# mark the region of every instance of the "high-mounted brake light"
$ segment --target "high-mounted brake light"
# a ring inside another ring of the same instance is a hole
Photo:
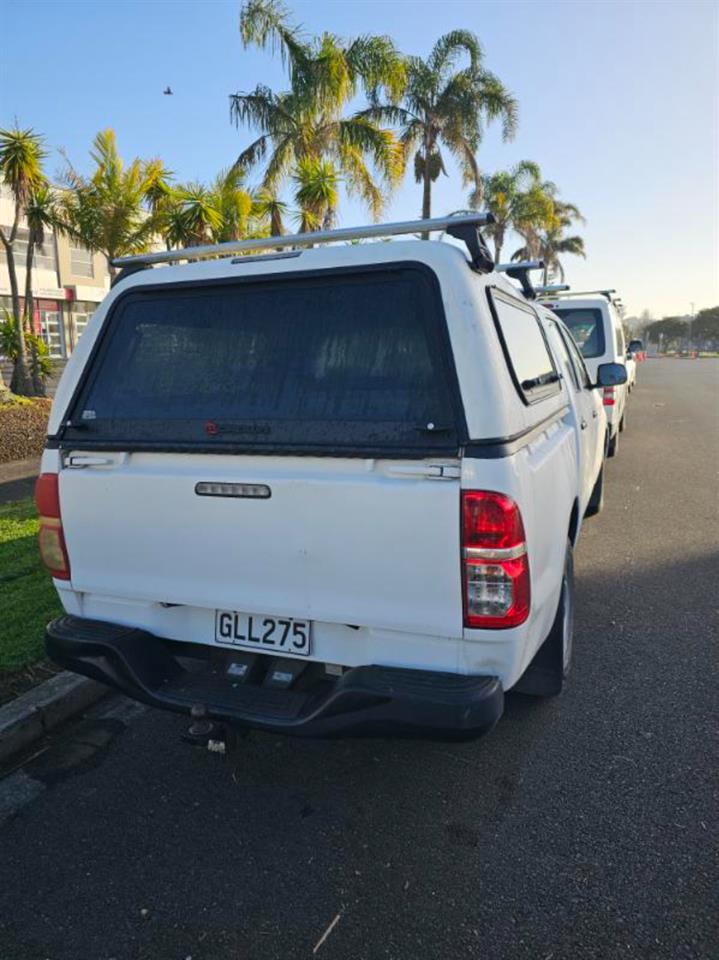
[[[70,566],[62,526],[58,486],[58,474],[44,473],[39,476],[35,486],[35,501],[39,516],[40,525],[38,543],[42,561],[54,578],[66,580],[70,580]]]
[[[615,396],[615,387],[613,386],[603,387],[603,404],[606,406],[614,406],[616,401]]]
[[[528,618],[530,606],[530,581],[524,529],[519,508],[513,500],[501,494],[484,491],[462,491],[462,565],[464,608],[464,626],[472,628],[506,628],[519,625]]]

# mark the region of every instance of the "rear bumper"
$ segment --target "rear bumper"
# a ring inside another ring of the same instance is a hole
[[[492,728],[503,712],[504,694],[499,677],[463,675],[371,665],[350,668],[340,677],[327,677],[321,664],[307,663],[289,687],[280,689],[272,685],[272,667],[279,662],[272,657],[162,639],[140,629],[66,615],[50,623],[46,631],[46,651],[54,661],[65,668],[109,684],[137,700],[165,710],[188,714],[193,706],[202,705],[211,719],[287,734],[310,737],[392,735],[461,738],[477,736]],[[227,671],[241,660],[247,666],[242,680]]]

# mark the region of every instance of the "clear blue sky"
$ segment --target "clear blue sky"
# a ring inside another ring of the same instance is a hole
[[[473,30],[482,40],[488,65],[516,95],[520,104],[520,128],[513,143],[503,144],[497,130],[490,129],[478,159],[487,172],[530,157],[586,214],[587,262],[567,257],[568,280],[577,288],[608,284],[621,290],[630,315],[648,307],[655,316],[688,312],[692,300],[698,309],[719,302],[719,5],[711,1],[644,2],[431,0],[290,0],[289,5],[309,32],[327,30],[346,36],[367,32],[390,34],[403,52],[425,55],[438,35],[459,26]],[[280,61],[258,50],[242,50],[238,33],[239,0],[88,0],[84,2],[0,0],[0,125],[17,121],[43,132],[52,148],[64,146],[78,167],[85,165],[90,141],[99,128],[114,126],[125,157],[160,155],[180,179],[208,179],[234,159],[251,134],[229,126],[228,95],[263,82],[279,90],[286,84]],[[455,170],[435,187],[433,209],[438,214],[467,205]],[[386,212],[389,219],[405,219],[419,215],[420,191],[409,176]],[[340,212],[342,226],[367,220],[360,206],[345,202]],[[56,152],[49,163],[51,174],[62,164]],[[161,95],[166,83],[176,92],[172,98]]]

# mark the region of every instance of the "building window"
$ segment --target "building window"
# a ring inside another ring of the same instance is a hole
[[[41,246],[36,245],[33,258],[33,265],[35,269],[46,270],[57,272],[57,261],[53,234],[46,234],[44,242]],[[19,227],[13,246],[16,266],[20,268],[24,268],[26,261],[29,232],[27,228]],[[0,249],[0,262],[7,262],[7,256],[4,245]],[[2,227],[8,235],[12,227]]]
[[[63,317],[61,304],[54,301],[38,300],[36,304],[36,315],[39,320],[40,334],[43,340],[47,344],[50,357],[54,359],[64,359],[66,355]]]
[[[70,262],[72,275],[76,276],[94,278],[93,257],[92,252],[82,247],[78,247],[70,244]]]
[[[74,332],[73,348],[76,344],[84,330],[92,316],[94,304],[84,303],[78,303],[72,316]]]

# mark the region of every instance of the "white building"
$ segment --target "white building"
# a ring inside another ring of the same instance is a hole
[[[69,356],[92,314],[109,289],[109,274],[104,255],[91,253],[66,237],[47,232],[44,247],[35,251],[33,273],[34,325],[49,347],[50,357],[62,361]],[[19,291],[23,301],[25,288],[25,265],[28,234],[26,224],[22,220],[14,247]],[[0,242],[0,307],[12,311],[11,295],[6,250]],[[0,184],[0,225],[8,236],[14,219],[14,204],[7,188]]]

